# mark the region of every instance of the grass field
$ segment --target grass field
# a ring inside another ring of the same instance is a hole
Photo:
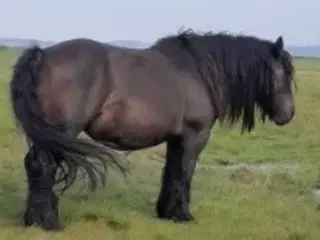
[[[93,239],[97,240],[128,239],[151,240],[182,239],[239,240],[243,239],[266,240],[287,240],[320,239],[320,200],[314,195],[314,187],[320,180],[320,133],[316,130],[320,129],[320,61],[315,60],[301,59],[295,61],[298,81],[298,91],[296,95],[297,113],[292,123],[282,128],[271,124],[259,125],[252,133],[241,136],[239,129],[222,129],[217,125],[213,130],[210,141],[202,155],[202,159],[197,168],[192,188],[192,202],[191,209],[198,221],[198,224],[175,224],[164,221],[160,221],[155,218],[154,207],[160,185],[160,175],[163,162],[162,158],[164,150],[162,146],[146,151],[136,152],[129,157],[133,167],[129,181],[125,182],[122,178],[115,174],[109,175],[107,188],[94,193],[85,191],[79,192],[76,185],[61,199],[60,206],[61,220],[65,228],[60,233],[47,233],[35,228],[24,228],[21,219],[24,208],[26,184],[22,161],[24,148],[21,139],[16,132],[11,117],[7,88],[12,64],[16,57],[16,52],[0,49],[0,157],[0,240],[32,239],[36,240],[59,239]],[[259,171],[254,168],[236,165],[240,163],[249,163],[264,166]],[[273,171],[266,166],[274,166]]]

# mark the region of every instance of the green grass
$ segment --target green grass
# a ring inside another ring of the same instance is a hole
[[[297,114],[292,123],[284,127],[278,127],[270,123],[258,126],[252,133],[241,136],[238,129],[223,129],[216,125],[197,169],[192,188],[192,202],[191,209],[198,221],[198,224],[175,224],[164,221],[160,221],[155,218],[154,207],[160,186],[160,175],[163,162],[164,146],[144,151],[136,152],[129,157],[133,167],[128,183],[116,174],[109,175],[107,188],[94,193],[85,191],[79,192],[76,185],[61,199],[60,210],[62,223],[65,228],[60,233],[47,233],[35,228],[24,228],[21,219],[25,204],[26,186],[22,159],[25,148],[13,125],[8,98],[8,82],[11,72],[10,68],[17,56],[15,52],[0,48],[0,122],[0,239],[39,239],[43,240],[50,239],[96,239],[137,239],[141,240],[192,239],[273,240],[282,239],[320,239],[320,214],[317,201],[312,191],[314,186],[320,178],[320,133],[316,130],[320,129],[320,61],[304,59],[300,59],[295,62],[298,78],[298,91],[296,95]],[[257,172],[244,167],[235,169],[224,166],[239,163],[280,163],[272,172]],[[286,170],[281,167],[282,162],[291,165],[292,169]]]

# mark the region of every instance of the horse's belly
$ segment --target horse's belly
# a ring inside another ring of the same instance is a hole
[[[125,126],[121,129],[117,129],[120,131],[114,131],[110,134],[106,135],[105,142],[111,142],[118,146],[119,149],[139,149],[154,146],[159,144],[166,140],[167,133],[160,128],[159,131],[155,131],[155,128],[150,128],[142,127],[138,125],[133,126],[135,127],[129,127]]]
[[[157,144],[164,140],[165,137],[170,133],[174,117],[168,112],[164,110],[166,109],[161,109],[157,106],[155,106],[146,101],[140,101],[136,99],[131,99],[127,101],[126,110],[122,119],[119,119],[119,123],[115,128],[112,135],[118,138],[123,144],[135,146],[145,146]]]
[[[101,136],[98,140],[108,143],[112,143],[120,149],[137,149],[149,147],[154,146],[164,141],[168,134],[168,128],[165,126],[154,122],[150,122],[147,124],[143,121],[140,122],[139,119],[132,120],[131,118],[124,118],[122,121],[110,128],[102,134],[98,134]]]
[[[118,146],[118,148],[125,149],[136,149],[148,147],[156,145],[164,141],[167,137],[170,134],[174,131],[176,123],[176,119],[179,113],[173,114],[171,113],[175,111],[168,111],[169,107],[155,105],[148,101],[134,98],[130,98],[123,103],[121,108],[106,108],[103,115],[99,119],[99,120],[95,126],[94,132],[89,133],[92,137],[103,142],[111,142]]]

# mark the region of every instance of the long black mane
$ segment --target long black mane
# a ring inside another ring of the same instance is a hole
[[[209,32],[202,34],[196,33],[191,30],[182,31],[176,35],[166,37],[157,41],[151,48],[159,50],[164,54],[179,68],[197,74],[197,79],[202,79],[208,86],[212,102],[217,109],[221,121],[227,119],[230,124],[234,124],[242,118],[242,131],[246,130],[251,131],[255,125],[255,110],[257,106],[260,109],[263,122],[268,114],[266,108],[271,115],[273,76],[272,63],[275,59],[272,53],[274,42],[257,38],[252,36],[238,35],[234,35],[226,33],[216,33]],[[294,69],[290,54],[285,50],[277,57],[283,66],[288,78],[293,79]],[[268,107],[262,109],[261,103]]]

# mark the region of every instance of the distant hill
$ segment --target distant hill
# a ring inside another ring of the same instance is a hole
[[[13,47],[24,48],[37,44],[42,47],[47,47],[55,43],[56,42],[50,41],[44,41],[33,39],[25,39],[7,38],[0,38],[0,46],[9,47]],[[117,41],[113,41],[108,43],[111,44],[118,46],[122,46],[132,48],[145,48],[149,46],[151,44],[147,44],[139,41],[125,40],[121,40]]]
[[[15,47],[24,48],[32,45],[37,44],[42,47],[46,47],[51,45],[55,43],[51,41],[42,41],[34,39],[27,39],[5,38],[0,38],[0,46],[11,47]],[[294,56],[305,57],[320,57],[320,45],[311,45],[307,46],[289,46],[285,48]],[[140,41],[126,40],[120,40],[116,41],[109,42],[109,43],[117,46],[121,46],[131,48],[138,48],[136,49],[146,48],[150,46],[152,44],[148,43],[145,43]]]
[[[298,57],[296,56],[307,57],[320,57],[320,45],[310,45],[308,46],[288,46],[287,49],[293,56]]]
[[[0,38],[0,46],[9,47],[13,47],[24,48],[32,45],[37,44],[42,47],[46,47],[51,45],[55,43],[54,42],[46,41],[41,41],[34,39],[26,39],[8,38]]]
[[[144,43],[140,41],[124,40],[118,40],[120,41],[115,41],[109,42],[109,44],[113,44],[113,45],[125,47],[132,48],[138,48],[136,49],[146,48],[150,46],[150,44]]]

